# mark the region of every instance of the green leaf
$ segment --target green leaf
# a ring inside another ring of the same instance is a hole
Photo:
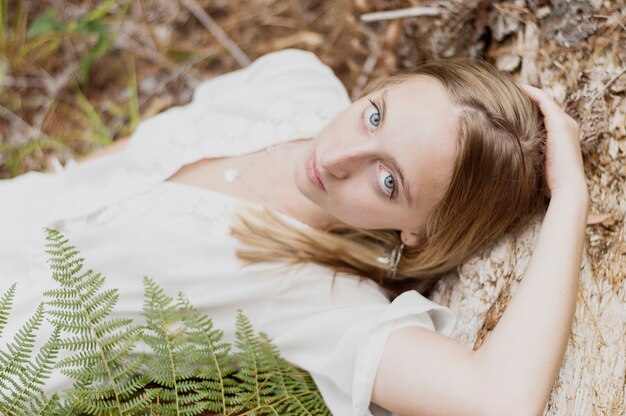
[[[62,21],[59,20],[56,10],[52,9],[37,17],[30,26],[27,31],[27,38],[29,39],[53,32],[60,32],[64,31],[65,25]]]
[[[129,123],[126,134],[129,135],[133,133],[137,127],[140,121],[140,113],[138,99],[138,91],[136,74],[135,61],[132,59],[131,64],[129,81],[130,97],[129,95],[128,105]]]
[[[89,128],[88,130],[84,132],[82,137],[103,146],[109,145],[112,141],[112,135],[105,123],[98,112],[78,88],[76,95],[79,106],[86,118],[86,122]]]
[[[98,38],[96,43],[89,51],[81,61],[80,74],[82,84],[88,81],[89,70],[95,61],[106,53],[112,41],[108,25],[101,21],[93,21],[87,22],[83,30],[98,34]]]
[[[103,19],[111,10],[115,4],[115,0],[107,0],[102,4],[88,14],[86,20],[92,21],[99,20]]]
[[[136,402],[137,390],[145,387],[146,382],[145,378],[136,374],[143,362],[141,357],[132,357],[131,353],[142,331],[142,326],[133,325],[131,319],[117,318],[105,319],[110,313],[117,300],[117,290],[103,290],[104,278],[91,270],[83,271],[84,259],[78,257],[78,252],[75,247],[69,245],[69,241],[56,230],[46,229],[47,233],[49,261],[53,277],[61,286],[61,290],[50,290],[45,292],[48,302],[50,320],[65,332],[65,341],[75,341],[79,348],[67,348],[79,350],[61,361],[58,365],[62,372],[78,381],[66,395],[72,398],[71,406],[79,412],[86,412],[92,414],[123,414],[131,402],[140,406],[144,401]]]
[[[8,291],[4,293],[0,299],[0,337],[1,339],[2,332],[8,321],[9,312],[10,310],[15,293],[16,283],[13,283],[10,287]]]

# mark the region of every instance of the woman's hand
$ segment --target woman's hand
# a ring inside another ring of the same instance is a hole
[[[552,198],[562,195],[573,197],[582,198],[582,202],[588,203],[588,197],[579,140],[580,129],[578,123],[561,109],[558,104],[541,89],[525,84],[518,84],[534,103],[538,105],[544,117],[544,123],[547,131],[546,154],[546,179]]]

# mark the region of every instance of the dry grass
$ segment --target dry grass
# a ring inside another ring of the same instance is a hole
[[[511,2],[386,0],[186,0],[0,0],[0,178],[7,178],[33,170],[48,170],[51,156],[63,161],[80,157],[132,133],[139,120],[189,100],[199,80],[240,68],[236,59],[189,10],[189,3],[197,3],[251,60],[276,49],[291,47],[311,50],[332,67],[352,94],[356,96],[368,79],[406,69],[428,59],[451,56],[479,56],[488,59],[520,79],[542,85],[581,122],[583,149],[592,201],[587,250],[596,282],[624,303],[624,277],[626,273],[626,73],[626,11],[622,1],[578,0],[531,0]],[[368,23],[359,22],[361,13],[417,6],[438,5],[441,15]],[[503,309],[498,301],[490,314],[478,342],[491,328]],[[58,15],[46,20],[41,17],[53,9]],[[509,302],[506,294],[501,296],[503,305]],[[600,410],[598,414],[617,414]]]

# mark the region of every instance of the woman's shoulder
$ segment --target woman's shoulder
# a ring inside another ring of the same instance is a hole
[[[253,65],[263,65],[269,63],[275,64],[276,63],[281,62],[287,65],[308,66],[306,65],[315,66],[322,66],[326,68],[329,68],[312,52],[304,50],[292,48],[284,49],[270,52],[260,56],[254,61]]]
[[[324,92],[331,92],[335,99],[345,104],[349,104],[350,99],[341,81],[336,77],[332,68],[322,62],[313,52],[297,49],[285,49],[261,55],[247,67],[214,77],[201,83],[197,88],[194,94],[194,101],[201,101],[210,102],[221,97],[236,97],[240,94],[250,95],[251,89],[258,88],[266,95],[271,91],[275,94],[281,94],[294,95],[297,91],[308,90],[316,90]]]
[[[314,136],[337,114],[349,105],[350,101],[344,87],[331,70],[310,52],[288,49],[264,55],[245,68],[209,79],[197,87],[192,102],[184,106],[173,108],[140,123],[127,149],[138,159],[137,163],[143,166],[149,164],[147,171],[156,172],[153,165],[167,163],[175,167],[182,161],[188,162],[200,157],[226,157],[252,152],[285,140]]]

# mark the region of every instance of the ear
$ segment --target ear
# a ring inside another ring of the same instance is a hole
[[[422,246],[426,244],[427,239],[424,233],[418,233],[406,230],[402,230],[400,234],[401,241],[403,242],[405,246],[413,248],[417,248]]]

